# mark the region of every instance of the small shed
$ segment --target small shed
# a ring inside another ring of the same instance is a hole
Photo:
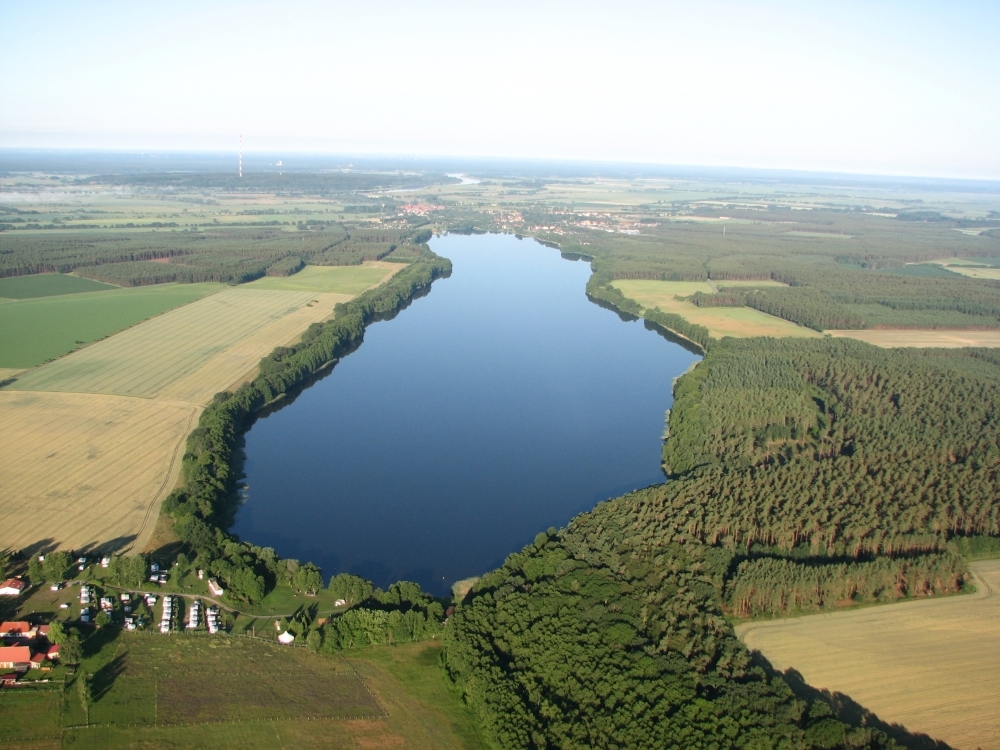
[[[295,636],[291,632],[286,630],[278,636],[278,641],[284,645],[288,645],[294,642]]]
[[[11,578],[4,581],[0,587],[0,595],[5,596],[19,596],[25,588],[26,584],[18,578]]]

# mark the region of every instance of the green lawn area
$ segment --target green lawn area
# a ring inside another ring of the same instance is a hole
[[[0,298],[15,299],[24,299],[60,295],[65,295],[115,289],[113,285],[65,274],[49,273],[5,278],[0,278]]]
[[[350,266],[307,266],[292,276],[284,277],[263,277],[244,286],[256,289],[336,293],[357,295],[379,282],[396,267],[403,268],[403,264],[382,264],[376,265],[365,264]]]
[[[129,748],[134,747],[262,748],[395,747],[460,750],[481,747],[476,723],[447,678],[440,662],[440,643],[430,642],[352,651],[347,659],[230,636],[123,634],[107,628],[96,632],[84,641],[84,661],[77,673],[90,675],[94,702],[87,714],[80,703],[73,676],[65,686],[0,691],[0,746],[17,747]]]
[[[202,298],[225,288],[221,283],[200,283],[196,284],[173,284],[92,292],[14,301],[0,305],[0,368],[29,368],[63,355],[81,346],[103,338],[174,308]]]

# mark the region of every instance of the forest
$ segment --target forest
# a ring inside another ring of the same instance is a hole
[[[243,283],[268,275],[289,275],[307,263],[315,265],[357,265],[366,260],[396,260],[407,263],[418,257],[410,238],[417,230],[372,230],[364,227],[350,229],[339,223],[310,223],[293,232],[278,228],[213,228],[190,231],[63,234],[5,234],[0,259],[0,277],[52,272],[70,273],[122,286],[136,286],[177,282],[185,283],[211,281],[229,283]]]
[[[985,229],[980,236],[969,236],[954,230],[969,223],[965,220],[909,221],[905,212],[892,219],[853,210],[792,211],[774,205],[749,212],[734,206],[708,206],[674,205],[677,221],[643,224],[640,235],[622,236],[563,224],[562,235],[539,234],[543,239],[557,241],[563,252],[591,257],[594,275],[587,289],[593,297],[614,294],[609,285],[616,279],[643,279],[710,282],[720,289],[716,294],[695,294],[689,301],[702,306],[748,306],[817,330],[883,328],[1000,328],[1000,281],[966,278],[939,266],[918,265],[926,261],[956,257],[985,259],[987,266],[1000,256],[999,229]],[[778,281],[789,286],[726,288],[726,282]],[[714,220],[713,225],[684,220],[687,216]],[[720,226],[727,219],[735,222],[724,235]],[[546,224],[565,220],[558,214],[547,217]],[[977,223],[991,226],[996,218]]]
[[[825,704],[809,703],[750,655],[734,637],[729,618],[782,615],[962,591],[968,572],[962,555],[1000,548],[1000,508],[995,504],[1000,442],[996,409],[1000,399],[1000,357],[992,350],[885,350],[850,340],[728,339],[712,342],[704,360],[677,382],[663,461],[673,480],[599,505],[561,530],[551,529],[477,583],[449,622],[447,667],[499,747],[881,747],[893,743],[880,733],[839,723]]]

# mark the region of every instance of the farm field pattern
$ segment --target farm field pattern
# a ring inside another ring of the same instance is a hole
[[[992,330],[943,330],[867,329],[865,330],[832,330],[825,332],[836,338],[851,338],[886,348],[915,347],[951,348],[974,347],[1000,347],[1000,331]]]
[[[5,457],[0,466],[0,513],[5,519],[0,530],[0,546],[15,550],[44,540],[77,549],[117,539],[125,546],[152,529],[156,519],[153,504],[171,489],[179,468],[184,438],[196,424],[202,407],[190,404],[91,394],[0,391],[0,449]]]
[[[347,294],[232,288],[164,314],[20,376],[0,392],[0,450],[6,458],[0,467],[0,511],[8,521],[0,527],[0,546],[15,550],[39,543],[82,550],[109,543],[119,549],[142,549],[153,531],[159,505],[175,484],[186,435],[195,427],[202,409],[215,393],[238,385],[275,346],[293,343],[310,324],[330,317],[336,303],[353,298]],[[25,502],[31,503],[32,513],[21,513]]]
[[[257,291],[237,288],[226,290],[198,302],[172,311],[25,374],[9,387],[14,390],[43,391],[61,391],[126,395],[150,398],[159,394],[164,388],[207,363],[211,358],[243,340],[264,326],[302,308],[316,296],[305,292]],[[229,385],[229,381],[220,384],[220,389]]]
[[[812,687],[842,693],[866,707],[885,722],[902,724],[912,732],[925,733],[956,748],[1000,749],[1000,615],[1000,559],[971,564],[977,575],[978,591],[973,595],[902,603],[851,611],[737,625],[737,633],[750,649],[759,650],[777,670],[796,669]]]
[[[679,314],[691,323],[705,326],[713,337],[721,338],[726,336],[741,337],[765,336],[782,337],[790,336],[815,338],[822,335],[815,331],[747,307],[699,307],[689,302],[677,299],[675,295],[686,296],[699,292],[709,293],[713,291],[707,282],[681,282],[646,280],[618,280],[613,283],[625,296],[634,300],[647,309],[658,307],[664,312]],[[720,287],[724,287],[728,282],[718,282]]]

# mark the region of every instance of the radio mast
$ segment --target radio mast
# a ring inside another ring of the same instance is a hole
[[[240,134],[239,139],[239,178],[242,179],[242,134]]]

